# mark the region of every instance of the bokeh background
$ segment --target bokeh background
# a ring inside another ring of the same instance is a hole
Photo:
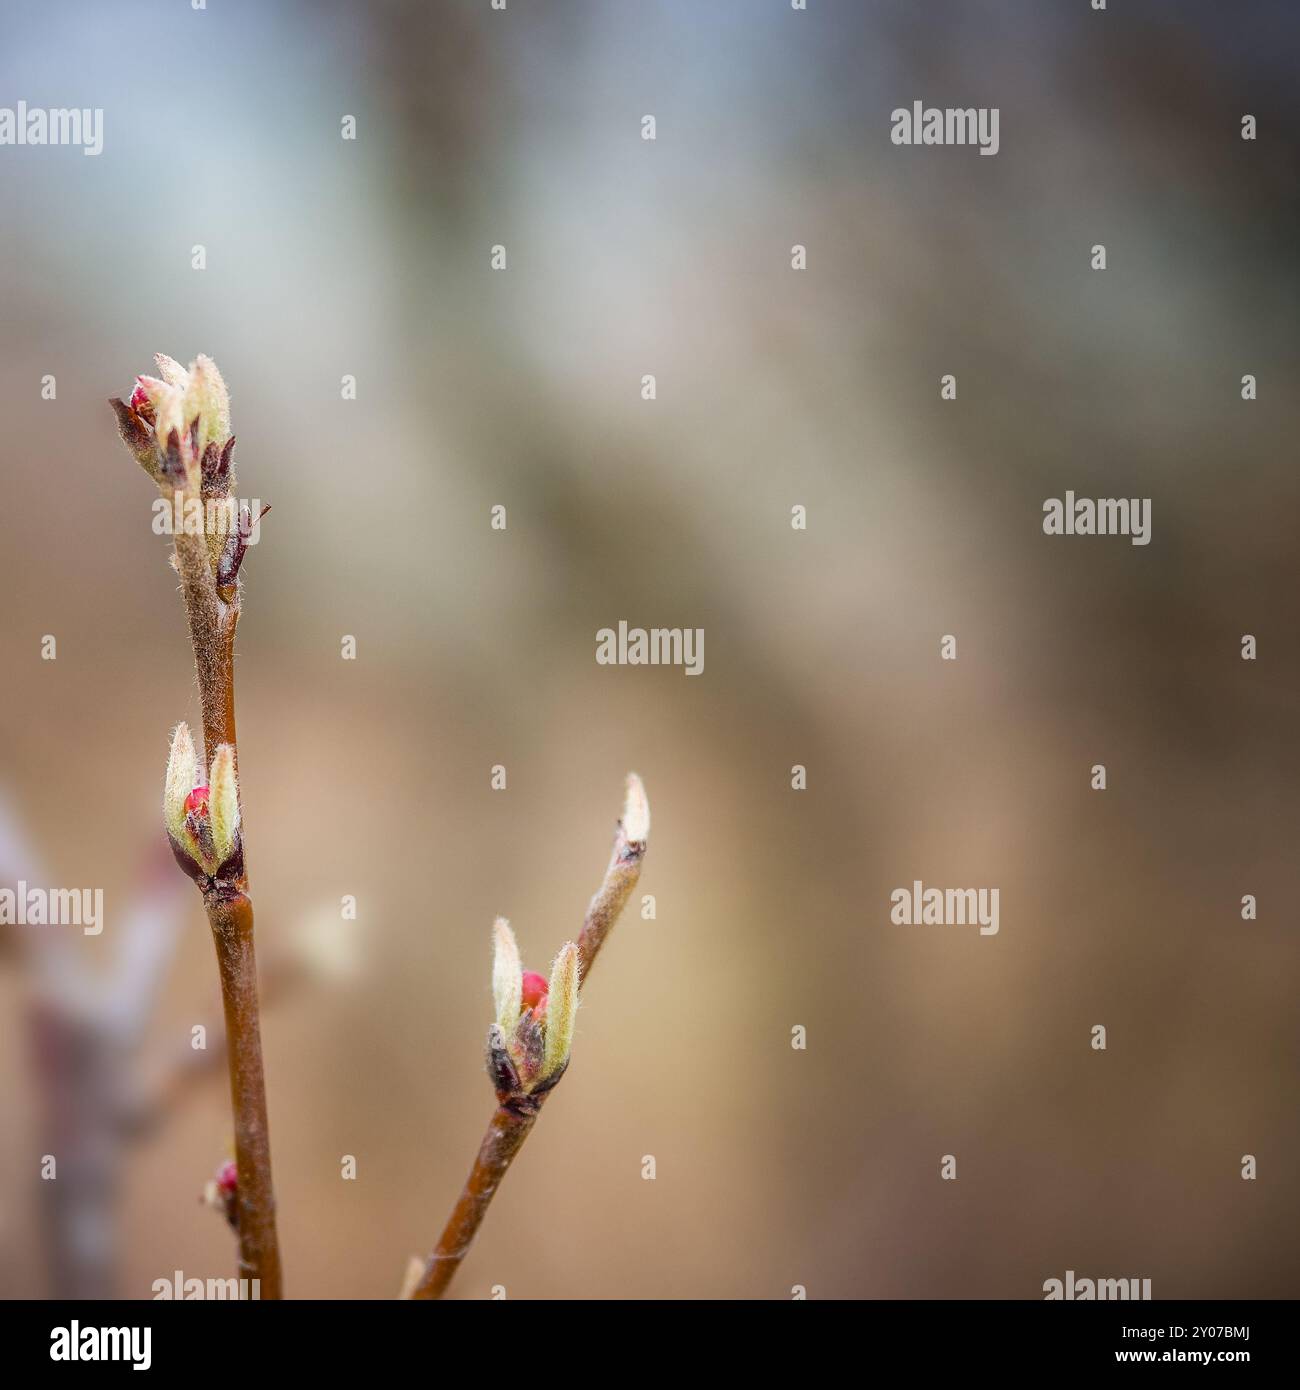
[[[3,876],[106,890],[105,932],[10,931],[0,982],[0,1295],[99,1290],[146,1298],[155,1278],[233,1273],[230,1233],[197,1199],[229,1143],[224,1076],[192,1077],[146,1134],[114,1136],[104,1098],[158,1073],[217,1008],[211,942],[189,885],[147,883],[169,730],[199,712],[177,588],[150,522],[151,486],[118,444],[107,405],[158,352],[214,355],[232,388],[241,492],[274,504],[245,572],[238,715],[251,873],[264,961],[330,933],[339,968],[273,994],[264,1022],[281,1235],[291,1296],[388,1298],[443,1224],[492,1107],[483,1068],[492,916],[508,914],[535,969],[576,929],[603,867],[627,769],[643,774],[655,819],[643,883],[658,916],[623,920],[586,997],[572,1068],[508,1180],[453,1291],[464,1297],[790,1297],[1037,1297],[1050,1276],[1150,1277],[1155,1297],[1296,1296],[1297,1252],[1297,472],[1297,12],[1285,3],[943,3],[756,0],[314,3],[6,3],[0,21],[0,104],[102,106],[105,149],[0,148],[1,762]],[[1000,107],[1001,153],[893,147],[888,113],[913,102]],[[1041,504],[1065,492],[1153,498],[1153,543],[1043,537]],[[889,924],[889,892],[912,883],[1001,888],[1001,933]],[[705,628],[705,673],[595,665],[595,630],[618,623]]]

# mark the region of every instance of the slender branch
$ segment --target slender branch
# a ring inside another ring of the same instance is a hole
[[[523,1109],[499,1104],[492,1117],[467,1181],[438,1242],[410,1296],[414,1300],[435,1300],[443,1295],[472,1244],[497,1189],[532,1128],[540,1109],[540,1099],[537,1106]]]
[[[233,878],[205,892],[205,906],[212,931],[222,988],[236,1153],[241,1278],[259,1279],[262,1299],[281,1298],[281,1275],[272,1180],[253,935],[253,906],[247,894],[248,879],[241,848],[239,867]],[[223,599],[212,574],[206,540],[201,536],[177,535],[174,545],[195,658],[204,730],[205,765],[210,765],[219,745],[228,744],[237,755],[234,695],[233,645],[239,614],[238,588],[228,589]]]
[[[217,747],[223,743],[237,749],[234,701],[233,658],[234,638],[239,616],[237,592],[229,603],[220,598],[211,570],[206,539],[200,535],[178,534],[175,538],[175,549],[196,666],[204,732],[205,766],[210,766]]]
[[[409,1298],[434,1301],[443,1295],[472,1244],[495,1193],[532,1128],[544,1102],[563,1075],[568,1056],[556,1073],[547,1077],[533,1090],[524,1089],[498,1025],[489,1034],[489,1064],[499,1100],[464,1188],[419,1279],[410,1287]],[[577,944],[578,980],[584,987],[592,964],[638,881],[647,845],[649,817],[644,788],[634,773],[628,779],[624,816],[617,824],[612,855],[600,887],[591,900]],[[514,937],[505,929],[513,950]]]
[[[241,814],[235,815],[240,825],[234,854],[214,872],[197,876],[211,928],[221,981],[235,1139],[240,1277],[259,1280],[263,1299],[281,1297],[281,1277],[270,1160],[269,1135],[261,1045],[252,902],[249,898]],[[228,746],[237,798],[238,770],[234,678],[234,641],[240,610],[238,570],[247,537],[239,533],[224,540],[183,531],[174,536],[174,551],[191,638],[203,721],[204,765],[216,780],[218,751]],[[229,415],[224,386],[212,364],[198,360],[206,395],[199,393],[200,414],[182,422],[195,449],[203,432],[217,429]],[[233,439],[222,436],[220,456],[210,444],[203,457],[203,487],[196,489],[194,471],[186,471],[186,492],[225,494],[231,480],[228,468]],[[174,429],[164,441],[167,469],[180,441]],[[187,379],[186,410],[199,375],[192,367]],[[122,433],[131,444],[131,421]]]
[[[234,690],[234,642],[240,609],[239,571],[261,516],[235,504],[235,525],[194,532],[183,526],[174,536],[174,564],[180,578],[202,708],[204,760],[200,771],[187,725],[176,726],[165,784],[164,815],[172,854],[201,890],[215,945],[222,989],[236,1147],[236,1203],[241,1277],[260,1280],[262,1298],[280,1298],[281,1283],[260,1033],[256,966],[239,791]],[[230,501],[234,480],[228,391],[214,362],[201,354],[187,369],[163,354],[156,357],[160,377],[138,376],[129,401],[111,400],[123,444],[167,497],[177,496],[206,514],[205,503]]]
[[[282,1296],[280,1260],[276,1230],[264,1074],[262,1061],[251,901],[242,893],[228,899],[206,898],[205,904],[215,943],[222,989],[235,1135],[240,1278],[259,1279],[262,1299],[277,1299]]]
[[[600,888],[591,900],[578,941],[581,980],[585,986],[597,955],[638,881],[647,845],[645,837],[630,840],[625,827],[631,821],[629,816],[618,824],[612,855]]]

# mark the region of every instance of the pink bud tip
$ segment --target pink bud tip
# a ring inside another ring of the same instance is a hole
[[[186,798],[184,808],[187,813],[195,812],[202,816],[208,813],[209,787],[201,786],[193,789]]]
[[[148,396],[142,384],[138,380],[132,392],[129,404],[131,409],[138,413],[143,406],[147,406],[149,402]]]
[[[548,994],[549,984],[545,977],[535,972],[524,972],[522,978],[522,1001],[525,1007],[535,1009],[545,1003]]]
[[[223,1193],[229,1194],[235,1192],[237,1185],[237,1164],[233,1161],[227,1161],[219,1171],[217,1181],[219,1190]]]

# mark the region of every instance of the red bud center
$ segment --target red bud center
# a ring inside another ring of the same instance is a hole
[[[524,972],[522,979],[522,1000],[524,1005],[529,1008],[536,1009],[546,1001],[549,988],[547,978],[535,972]]]
[[[133,390],[129,404],[131,410],[149,423],[153,423],[154,417],[154,411],[148,395],[142,384],[138,382]]]

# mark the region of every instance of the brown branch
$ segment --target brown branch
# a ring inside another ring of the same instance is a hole
[[[280,1261],[276,1229],[264,1076],[261,1050],[252,902],[242,893],[228,899],[206,898],[205,904],[215,943],[222,989],[235,1137],[240,1278],[259,1279],[262,1299],[277,1299],[282,1296]]]
[[[499,1030],[494,1027],[489,1039],[489,1068],[495,1071],[499,1104],[493,1115],[467,1181],[420,1278],[411,1287],[409,1297],[416,1300],[434,1300],[442,1297],[472,1244],[495,1193],[532,1128],[548,1095],[563,1075],[563,1068],[535,1091],[521,1093],[506,1081],[511,1062],[501,1047]],[[628,779],[624,816],[617,824],[612,856],[600,888],[591,900],[578,941],[579,979],[585,987],[589,970],[639,879],[647,844],[649,818],[644,789],[634,773]]]
[[[233,656],[235,630],[240,616],[237,592],[228,603],[220,597],[211,569],[206,538],[202,535],[178,534],[175,538],[175,551],[195,659],[202,714],[206,767],[210,767],[217,747],[224,743],[237,750],[234,701]]]
[[[493,1115],[466,1183],[434,1251],[429,1257],[422,1276],[409,1296],[416,1300],[435,1300],[443,1295],[472,1244],[497,1189],[532,1128],[540,1109],[540,1099],[536,1107],[521,1109],[499,1105]]]
[[[597,955],[638,881],[647,845],[648,820],[643,828],[640,820],[633,824],[633,800],[640,786],[639,779],[629,779],[629,813],[618,823],[611,858],[601,886],[590,902],[578,941],[581,980],[585,986]],[[627,825],[632,825],[639,838],[628,838]],[[643,807],[645,793],[641,790],[639,796]]]
[[[179,575],[193,651],[202,713],[205,770],[210,770],[212,811],[195,812],[190,844],[180,845],[169,827],[176,858],[200,887],[215,946],[222,990],[235,1139],[240,1277],[259,1280],[263,1299],[280,1298],[281,1282],[260,1033],[257,974],[238,785],[234,682],[234,640],[240,612],[239,569],[247,542],[242,515],[236,535],[178,533],[174,537],[174,564]],[[232,482],[228,395],[214,363],[200,356],[187,372],[168,358],[159,357],[163,380],[140,378],[129,405],[113,402],[124,443],[165,493],[178,489],[195,501],[227,497]],[[172,756],[182,756],[189,737],[178,730]],[[169,797],[185,790],[173,786],[169,764]],[[218,761],[228,747],[227,763]]]
[[[242,832],[238,872],[203,894],[215,946],[222,989],[235,1137],[240,1278],[259,1279],[262,1299],[277,1299],[283,1296],[270,1160],[269,1133],[261,1046],[252,903],[248,896]],[[228,743],[237,756],[234,696],[233,643],[240,610],[237,586],[220,591],[212,571],[207,542],[203,536],[176,535],[175,550],[195,658],[204,730],[204,765],[210,767],[218,746]]]

